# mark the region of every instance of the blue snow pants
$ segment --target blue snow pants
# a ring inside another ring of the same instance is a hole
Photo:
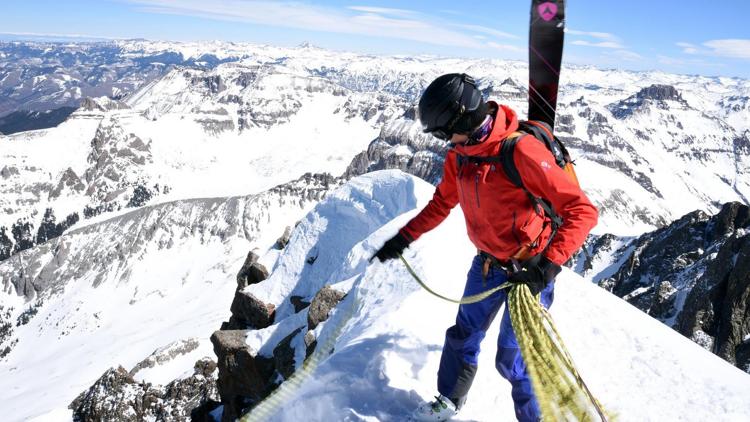
[[[507,298],[507,290],[504,289],[477,303],[464,305],[460,305],[455,325],[447,330],[438,373],[438,391],[458,404],[463,405],[476,373],[481,343],[490,324]],[[540,421],[541,415],[511,323],[507,305],[503,313],[499,333],[495,365],[500,374],[511,383],[516,416],[519,421]],[[491,267],[486,277],[482,277],[484,258],[478,254],[474,259],[467,278],[464,296],[477,294],[504,283],[508,277],[506,271],[498,267]],[[540,294],[540,302],[548,309],[554,298],[554,283],[550,283]]]

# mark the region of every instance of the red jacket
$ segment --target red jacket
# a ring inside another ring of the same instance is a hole
[[[538,214],[524,191],[514,185],[505,175],[500,164],[483,163],[477,164],[466,161],[459,169],[457,161],[457,154],[468,156],[498,156],[503,139],[518,129],[518,121],[515,112],[507,106],[489,103],[497,109],[492,130],[485,142],[473,146],[458,145],[448,151],[445,160],[443,177],[436,189],[433,197],[421,212],[399,231],[413,241],[424,233],[436,227],[446,218],[453,207],[460,204],[464,214],[469,238],[477,248],[503,260],[507,260],[515,255],[524,247],[529,247],[532,254],[541,252],[550,236],[551,228],[543,214]],[[555,211],[563,218],[563,223],[545,254],[550,261],[561,266],[583,243],[588,233],[597,223],[598,211],[575,182],[556,164],[552,155],[543,144],[525,135],[515,146],[514,160],[524,185],[532,194],[549,200]]]

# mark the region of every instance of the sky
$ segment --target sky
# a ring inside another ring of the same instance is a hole
[[[5,0],[0,17],[0,39],[33,39],[41,36],[59,38],[64,36],[80,40],[134,38],[181,41],[220,40],[290,46],[308,42],[323,48],[379,54],[424,54],[459,57],[482,57],[526,60],[530,1],[515,0],[432,1],[341,1],[167,0]],[[569,63],[636,70],[661,70],[674,73],[750,77],[750,0],[724,0],[717,2],[702,0],[630,0],[626,2],[595,0],[569,0],[567,6],[567,29],[564,60]]]

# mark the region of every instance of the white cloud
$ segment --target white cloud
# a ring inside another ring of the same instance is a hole
[[[676,44],[677,46],[682,48],[683,53],[690,54],[705,54],[705,52],[702,52],[699,47],[693,44],[685,42],[677,42]]]
[[[53,38],[89,39],[110,40],[117,40],[122,38],[111,37],[94,35],[78,34],[45,33],[29,32],[0,32],[0,35],[7,35],[23,37]]]
[[[204,0],[123,0],[129,3],[141,6],[150,12],[193,16],[213,19],[246,22],[263,25],[318,31],[361,35],[401,39],[439,45],[473,49],[481,49],[487,47],[471,35],[457,30],[450,29],[448,25],[433,23],[429,19],[409,10],[363,6],[354,6],[347,8],[335,8],[294,1],[242,0],[217,0],[208,2]]]
[[[453,27],[464,29],[471,31],[493,36],[501,38],[505,38],[516,39],[520,38],[519,36],[509,33],[497,30],[496,29],[478,25],[460,24],[451,24],[452,28]]]
[[[609,33],[602,32],[580,31],[566,28],[565,33],[573,35],[577,35],[591,37],[600,39],[605,40],[615,41],[619,41],[619,38],[613,34]]]
[[[619,37],[611,33],[588,31],[583,31],[571,29],[565,29],[566,34],[573,35],[577,38],[570,42],[573,45],[598,48],[603,48],[621,50],[626,50],[626,48]],[[587,39],[579,39],[581,38],[589,38]]]
[[[413,16],[419,13],[411,10],[392,8],[375,7],[367,6],[348,6],[347,9],[362,12],[380,14],[403,17]]]
[[[699,46],[691,43],[683,42],[677,42],[676,45],[681,48],[683,53],[693,55],[715,56],[744,59],[750,59],[750,39],[722,39],[720,40],[711,40],[704,42]]]
[[[701,59],[691,58],[676,58],[662,55],[658,55],[657,59],[660,64],[671,66],[694,66],[717,67],[723,67],[727,66],[723,63],[719,63],[714,61],[709,61]]]
[[[488,42],[486,45],[491,48],[494,49],[502,51],[517,52],[525,52],[526,50],[517,46],[513,45],[496,43],[497,42]]]
[[[603,55],[615,58],[622,61],[626,61],[633,62],[640,61],[645,58],[639,54],[628,50],[622,49],[618,50],[608,51]]]
[[[616,42],[610,41],[595,42],[591,42],[583,40],[576,40],[571,42],[571,44],[575,45],[593,47],[603,48],[618,49],[624,49],[625,47],[621,44]]]
[[[710,53],[718,56],[745,59],[750,59],[750,39],[724,39],[720,40],[713,40],[705,42],[702,45],[711,49]]]

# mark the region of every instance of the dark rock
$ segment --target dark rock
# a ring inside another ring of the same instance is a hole
[[[650,307],[649,314],[660,320],[665,320],[674,316],[675,312],[674,306],[676,297],[676,290],[668,280],[663,280],[655,290],[652,304]]]
[[[310,356],[315,350],[317,346],[317,340],[312,330],[308,330],[304,337],[304,341],[306,349],[306,358]]]
[[[210,359],[202,359],[195,362],[194,367],[194,373],[201,376],[208,377],[216,371],[218,367],[217,363]]]
[[[126,207],[131,208],[135,208],[140,207],[144,205],[150,201],[154,195],[148,188],[138,183],[133,189],[133,193],[129,201],[126,205]]]
[[[677,326],[678,331],[692,338],[699,332],[711,337],[712,351],[728,361],[739,366],[741,364],[736,353],[741,349],[745,339],[750,333],[750,232],[741,236],[731,236],[723,245],[702,276],[688,295]]]
[[[50,192],[49,197],[50,199],[54,199],[59,197],[63,191],[63,190],[67,189],[74,193],[82,193],[85,189],[85,185],[75,172],[69,167],[62,175],[59,181],[57,186]]]
[[[209,400],[197,407],[192,410],[190,416],[190,422],[217,422],[214,418],[211,413],[215,411],[218,408],[222,406],[221,402],[213,400]]]
[[[661,85],[655,84],[648,87],[642,89],[635,95],[639,98],[658,100],[673,100],[678,101],[683,99],[677,89],[670,85]]]
[[[623,119],[631,116],[637,111],[647,104],[654,104],[658,107],[664,109],[669,109],[664,101],[674,101],[680,103],[682,107],[688,107],[687,103],[681,96],[677,89],[669,85],[656,85],[656,84],[642,89],[634,95],[626,99],[609,105],[608,108],[616,118]]]
[[[290,303],[294,306],[295,312],[296,313],[306,308],[310,305],[310,302],[308,302],[304,301],[302,296],[291,296],[289,300],[290,300]]]
[[[284,231],[280,238],[275,242],[274,248],[279,250],[284,249],[289,242],[291,236],[292,230],[291,226],[287,226]]]
[[[80,394],[69,406],[73,413],[73,420],[78,421],[102,420],[111,421],[131,421],[154,420],[189,421],[193,410],[218,399],[215,372],[216,364],[207,357],[196,362],[196,368],[201,368],[193,376],[175,380],[163,387],[137,381],[122,367],[108,369],[89,389]],[[212,366],[214,370],[208,371]]]
[[[421,178],[433,184],[437,184],[442,177],[444,158],[446,153],[449,148],[447,143],[439,141],[427,135],[420,134],[415,136],[415,131],[410,129],[418,123],[406,116],[392,121],[383,127],[378,137],[369,144],[367,150],[354,157],[344,174],[346,179],[377,170],[390,169],[398,169]],[[407,147],[411,153],[407,154],[403,153],[404,148],[393,148],[397,146]]]
[[[258,355],[256,351],[249,347],[246,343],[247,330],[235,330],[231,331],[216,331],[211,337],[215,352],[218,358],[218,391],[224,406],[223,421],[233,421],[244,413],[245,409],[260,401],[272,390],[273,386],[269,381],[274,369],[273,360]]]
[[[250,251],[247,256],[245,261],[237,276],[238,291],[250,285],[256,284],[268,278],[269,272],[263,265],[258,262],[259,256],[252,251]]]
[[[241,322],[252,328],[258,329],[268,327],[273,323],[275,315],[275,304],[267,304],[258,299],[251,293],[239,290],[235,294],[234,300],[231,305],[231,313]]]
[[[327,285],[320,289],[311,302],[308,312],[308,327],[310,330],[314,330],[318,324],[326,320],[330,312],[346,295],[345,293],[335,290]]]
[[[127,109],[131,108],[126,104],[117,100],[113,100],[105,97],[97,98],[86,97],[81,101],[80,110],[87,111],[105,111]]]
[[[624,263],[610,279],[601,281],[604,287],[610,287],[613,292],[658,319],[669,324],[682,334],[731,363],[745,369],[747,364],[745,339],[750,335],[750,206],[734,202],[725,204],[716,216],[709,216],[700,211],[689,213],[667,227],[648,233],[633,241],[629,255],[622,256]],[[686,297],[678,310],[676,300],[678,291]]]
[[[295,371],[295,349],[291,344],[295,337],[302,332],[304,327],[299,327],[279,342],[273,351],[274,364],[276,371],[284,377],[284,379],[288,379]]]
[[[686,251],[694,251],[706,249],[706,239],[699,235],[708,224],[709,216],[701,211],[696,211],[684,216],[669,226],[643,236],[636,241],[634,251],[626,263],[613,277],[617,284],[612,292],[621,297],[625,296],[639,287],[649,286],[670,278],[673,273],[682,268],[678,259]]]
[[[138,384],[125,369],[121,367],[112,368],[107,371],[95,382],[93,386],[81,394],[68,406],[73,412],[74,421],[103,420],[142,421],[148,409],[153,402],[157,392],[148,384]],[[107,403],[99,398],[102,392],[106,392],[106,397],[111,398]]]

